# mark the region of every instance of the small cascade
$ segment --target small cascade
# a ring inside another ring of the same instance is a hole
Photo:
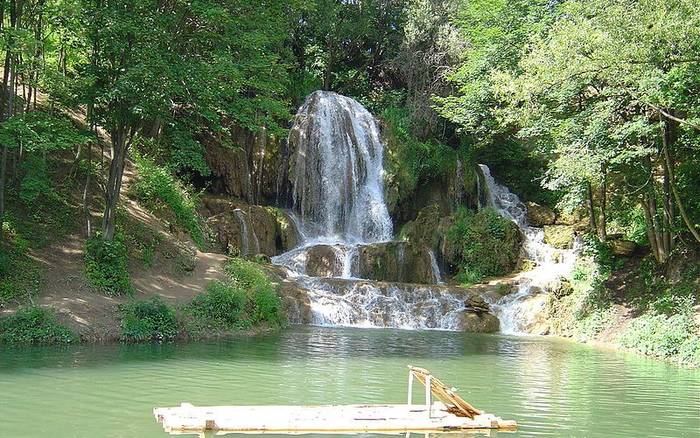
[[[241,246],[240,250],[241,256],[246,257],[260,253],[260,247],[259,240],[252,225],[249,227],[246,215],[242,210],[238,208],[232,211],[240,223],[241,229]],[[253,245],[252,248],[250,244],[252,240]],[[254,252],[251,254],[251,248]]]
[[[434,251],[431,249],[429,249],[428,252],[430,258],[432,271],[435,281],[436,284],[440,285],[444,284],[437,261]]]
[[[491,308],[501,321],[501,331],[507,333],[522,333],[534,324],[544,305],[544,301],[536,299],[536,295],[551,289],[557,285],[562,277],[568,275],[573,268],[576,258],[576,248],[565,250],[555,249],[544,242],[544,229],[530,226],[527,221],[527,207],[508,188],[497,183],[486,165],[480,164],[485,180],[489,204],[503,217],[511,220],[517,224],[523,235],[523,248],[526,258],[535,262],[536,266],[533,270],[521,273],[517,279],[517,292],[509,294],[497,301],[491,303]]]

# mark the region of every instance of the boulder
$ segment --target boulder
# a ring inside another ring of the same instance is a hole
[[[628,257],[635,253],[638,247],[638,246],[635,242],[623,239],[612,239],[607,241],[607,243],[613,253],[617,256]]]
[[[484,298],[479,295],[470,295],[465,301],[465,307],[466,309],[478,314],[484,313],[488,313],[490,309],[488,303],[484,299]]]
[[[531,226],[538,227],[542,227],[546,225],[553,225],[556,221],[557,217],[553,210],[546,206],[541,205],[534,202],[526,202],[527,212],[527,218],[528,222]]]
[[[433,272],[429,249],[411,243],[398,241],[392,241],[359,246],[357,252],[357,275],[362,278],[379,281],[416,283],[425,284],[434,284],[436,279]]]
[[[574,226],[566,225],[546,225],[544,228],[544,239],[546,243],[556,248],[563,249],[568,249],[573,247],[574,240],[576,231]]]
[[[305,270],[307,275],[314,277],[334,277],[342,275],[342,266],[338,258],[335,248],[329,245],[316,245],[307,251],[306,267]]]
[[[498,332],[500,328],[500,323],[497,317],[489,313],[477,313],[467,310],[460,312],[458,317],[457,330],[465,332],[478,333],[489,333]]]

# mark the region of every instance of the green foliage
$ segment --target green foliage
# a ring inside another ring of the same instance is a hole
[[[179,332],[178,323],[176,317],[175,309],[164,302],[157,296],[149,300],[139,301],[131,301],[125,304],[120,305],[119,309],[121,317],[121,339],[125,342],[166,342],[174,340]]]
[[[691,365],[700,366],[700,338],[699,329],[693,319],[692,300],[685,300],[679,313],[669,316],[652,312],[643,315],[633,320],[619,339],[620,345],[643,354],[664,358]]]
[[[511,272],[515,267],[519,256],[521,244],[521,237],[519,229],[513,222],[502,217],[494,209],[487,208],[475,213],[466,209],[460,209],[455,216],[454,223],[447,232],[447,238],[452,246],[457,249],[460,256],[458,279],[464,283],[474,283],[480,281],[485,277],[503,275]]]
[[[238,329],[243,329],[263,325],[270,327],[279,327],[284,323],[281,301],[277,294],[276,285],[272,284],[263,270],[254,262],[238,258],[230,259],[225,268],[229,278],[225,281],[215,281],[209,284],[205,293],[198,295],[184,308],[184,313],[188,316],[187,329],[190,336],[199,337],[203,336],[208,332],[228,332]]]
[[[0,245],[0,308],[11,302],[21,302],[37,293],[41,282],[38,269],[34,261],[29,257],[28,252],[30,242],[25,239],[16,230],[13,225],[13,221],[7,221],[2,224],[4,240]]]
[[[117,233],[112,241],[106,241],[98,235],[91,237],[86,241],[85,262],[85,272],[88,279],[93,287],[108,295],[131,295],[133,291],[128,270],[128,254],[122,233]]]
[[[77,337],[66,327],[57,322],[54,314],[51,310],[35,306],[30,307],[21,307],[17,309],[15,313],[4,317],[0,317],[0,344],[15,344],[19,345],[36,344],[67,344],[77,341]]]
[[[196,210],[197,199],[196,195],[186,188],[165,168],[156,164],[153,160],[136,154],[135,159],[138,175],[133,187],[137,197],[147,205],[151,210],[158,212],[165,209],[173,215],[176,223],[188,231],[193,240],[201,247],[204,243],[204,238],[199,217]]]

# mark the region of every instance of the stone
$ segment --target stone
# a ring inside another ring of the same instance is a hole
[[[474,312],[478,314],[484,313],[488,313],[490,309],[488,303],[484,299],[484,298],[479,295],[470,295],[465,301],[465,308]]]
[[[559,249],[568,249],[573,247],[574,240],[576,231],[574,226],[566,225],[544,225],[544,239],[547,244]]]
[[[534,202],[526,202],[528,223],[532,226],[537,227],[542,227],[546,225],[551,225],[555,224],[557,217],[554,211],[549,208],[549,207],[538,204]]]
[[[639,246],[635,242],[623,239],[612,239],[607,241],[607,243],[614,255],[622,257],[628,257],[634,254]]]
[[[457,330],[465,332],[478,333],[491,333],[498,332],[500,328],[500,323],[497,317],[489,313],[477,313],[467,310],[460,312],[458,317]]]
[[[435,284],[435,279],[428,248],[417,246],[409,242],[391,241],[358,246],[357,253],[358,257],[357,268],[357,275],[362,278],[379,281],[400,282],[427,284]]]
[[[338,259],[335,249],[329,245],[316,245],[308,250],[306,264],[306,274],[313,277],[334,277],[342,275],[342,267]]]
[[[221,187],[219,188],[230,195],[244,200],[248,202],[253,202],[253,194],[250,171],[248,165],[248,159],[245,150],[239,147],[231,146],[224,146],[220,144],[213,143],[205,144],[205,159],[212,172],[219,180]]]

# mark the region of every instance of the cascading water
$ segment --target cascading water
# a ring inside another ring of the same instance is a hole
[[[353,99],[330,92],[315,92],[310,95],[297,113],[293,127],[290,133],[289,144],[296,149],[291,165],[294,207],[299,213],[304,226],[310,225],[319,240],[363,243],[389,240],[392,236],[392,224],[384,198],[383,146],[380,138],[378,122],[363,106]]]
[[[485,179],[489,205],[493,208],[503,217],[511,220],[517,224],[523,235],[523,248],[526,258],[536,263],[535,269],[519,274],[517,281],[517,292],[512,293],[491,304],[492,311],[498,316],[501,323],[501,331],[507,333],[522,333],[532,325],[537,316],[543,309],[544,301],[531,299],[536,295],[541,292],[552,288],[564,276],[568,275],[573,268],[576,258],[576,249],[564,250],[555,249],[544,242],[544,229],[530,226],[527,221],[527,207],[506,187],[497,183],[486,165],[480,163],[480,167]]]
[[[359,256],[360,249],[392,240],[392,224],[384,198],[383,146],[377,121],[358,101],[332,92],[318,91],[309,95],[297,113],[289,137],[289,144],[293,154],[290,161],[293,207],[299,218],[298,228],[303,241],[299,247],[271,259],[273,263],[285,267],[291,280],[308,295],[312,324],[349,326],[456,329],[460,312],[465,309],[464,296],[444,286],[420,285],[371,281],[358,278]],[[430,254],[435,284],[442,281],[434,254]],[[403,263],[405,247],[398,244],[398,259]],[[308,268],[314,259],[323,269],[312,266],[312,273]],[[403,265],[398,272],[401,281],[404,275]]]

